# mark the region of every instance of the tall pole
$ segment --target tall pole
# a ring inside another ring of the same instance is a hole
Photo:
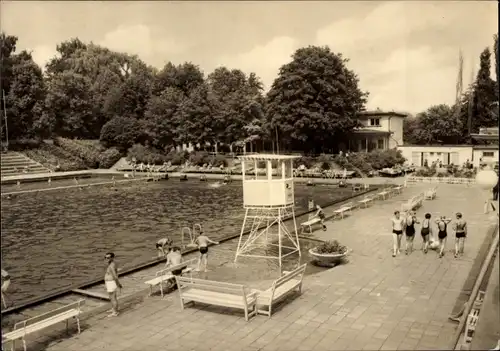
[[[275,126],[276,142],[277,155],[278,153],[279,155],[279,144],[278,131],[277,126]]]
[[[3,89],[2,92],[3,103],[4,117],[5,122],[6,136],[6,144],[7,150],[9,145],[8,130],[8,124],[6,110],[6,106],[5,93]]]

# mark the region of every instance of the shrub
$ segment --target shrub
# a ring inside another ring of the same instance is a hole
[[[296,168],[300,166],[300,165],[304,165],[307,169],[314,167],[316,163],[316,161],[314,157],[306,156],[302,156],[299,158],[294,160],[294,168]]]
[[[127,160],[131,161],[134,157],[137,163],[143,163],[148,164],[160,165],[166,162],[167,158],[162,152],[156,149],[139,144],[136,144],[127,150]]]
[[[122,156],[122,154],[118,149],[113,147],[113,148],[108,149],[101,153],[99,157],[99,168],[111,168],[115,163],[119,161]]]
[[[38,139],[18,139],[16,140],[10,140],[9,143],[9,150],[12,151],[19,151],[30,150],[38,148],[42,143],[42,141]]]
[[[205,152],[197,151],[193,151],[189,156],[189,162],[194,165],[201,166],[210,163],[211,157]]]
[[[315,248],[315,252],[319,254],[342,254],[347,252],[347,248],[339,243],[336,239],[332,241],[328,241],[324,242],[320,245]]]
[[[216,167],[220,167],[221,165],[225,167],[227,166],[227,161],[225,156],[217,154],[213,159],[212,161],[212,165]]]
[[[132,118],[120,117],[115,117],[109,121],[102,127],[100,135],[100,140],[106,148],[113,147],[117,147],[119,150],[124,151],[130,148],[136,143],[140,142],[144,137],[142,125],[138,120]]]
[[[60,137],[54,138],[54,145],[58,146],[68,152],[81,159],[85,163],[88,168],[95,168],[99,167],[100,154],[101,154],[100,150],[77,142],[76,140],[68,139]]]
[[[434,168],[425,167],[421,169],[420,169],[415,172],[415,176],[426,177],[432,177],[435,175],[436,171],[436,169]]]

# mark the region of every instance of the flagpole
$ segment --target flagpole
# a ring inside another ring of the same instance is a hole
[[[4,115],[6,134],[6,148],[8,149],[9,144],[8,131],[8,124],[6,110],[6,106],[5,93],[3,89],[2,91],[3,105]]]

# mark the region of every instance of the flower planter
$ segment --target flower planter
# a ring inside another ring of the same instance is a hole
[[[313,249],[309,249],[309,255],[313,258],[312,262],[318,266],[327,267],[333,267],[344,262],[348,253],[347,249],[345,253],[326,253],[322,254],[315,252],[315,248],[311,248]]]

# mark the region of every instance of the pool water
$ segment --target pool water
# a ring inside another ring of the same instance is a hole
[[[185,226],[192,228],[195,223],[200,223],[210,238],[216,239],[239,234],[243,220],[242,195],[242,184],[238,182],[214,188],[210,183],[195,181],[181,182],[175,179],[169,181],[121,183],[115,188],[108,186],[95,186],[81,189],[75,188],[13,195],[9,198],[1,197],[1,241],[2,267],[8,271],[12,278],[10,297],[16,305],[31,299],[45,295],[58,289],[80,284],[102,277],[104,254],[112,250],[118,257],[122,269],[127,269],[150,260],[156,256],[155,242],[161,237],[170,236],[179,245],[181,228]],[[310,187],[300,184],[295,184],[296,213],[307,210],[308,199],[313,198],[320,206],[353,194],[352,190],[320,186]],[[227,246],[234,256],[235,248]],[[59,181],[53,181],[51,187],[57,186]]]

